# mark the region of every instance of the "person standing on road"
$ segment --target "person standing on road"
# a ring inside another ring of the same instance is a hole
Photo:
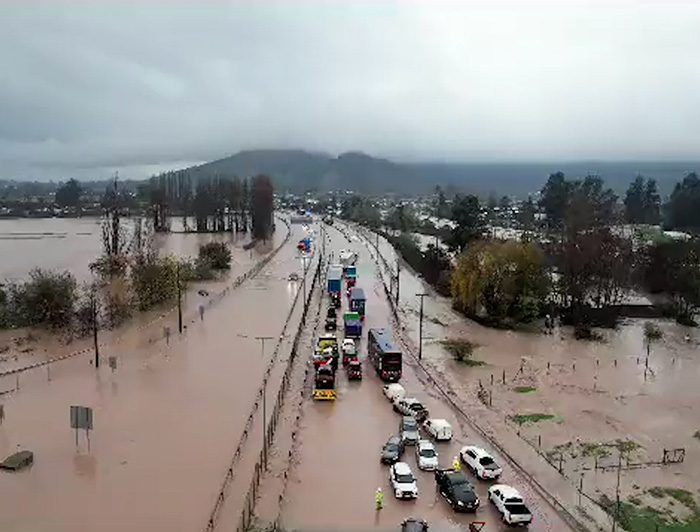
[[[383,507],[383,493],[381,487],[379,487],[376,492],[375,496],[376,506],[376,510],[378,511],[382,509]]]
[[[461,469],[461,465],[460,460],[458,456],[457,455],[454,459],[453,464],[453,469],[456,471],[460,471]]]

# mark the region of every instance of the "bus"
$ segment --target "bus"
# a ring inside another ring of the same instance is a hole
[[[389,332],[383,329],[373,329],[368,330],[368,352],[369,358],[376,371],[378,376],[385,382],[398,382],[402,374],[402,354],[393,344],[392,338]]]

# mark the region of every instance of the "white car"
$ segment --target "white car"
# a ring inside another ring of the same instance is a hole
[[[401,499],[413,499],[418,497],[418,490],[415,476],[413,474],[408,464],[404,462],[398,462],[390,467],[390,480],[396,498]]]
[[[446,420],[433,418],[427,420],[422,424],[427,433],[433,437],[437,441],[450,441],[452,438],[452,427]]]
[[[494,480],[499,478],[503,471],[490,454],[483,449],[475,446],[464,446],[460,452],[460,458],[474,473],[480,480]]]
[[[390,402],[394,403],[396,401],[405,397],[405,390],[401,384],[395,383],[383,385],[383,391],[384,395],[388,398]]]
[[[350,338],[347,338],[343,340],[342,345],[342,353],[351,355],[353,354],[357,354],[357,352],[356,345],[354,340]]]
[[[419,469],[429,471],[434,471],[438,466],[438,455],[433,444],[428,440],[420,440],[416,446],[416,457]]]
[[[488,496],[489,500],[501,514],[504,523],[510,525],[528,526],[532,521],[532,514],[525,504],[520,494],[516,489],[506,485],[497,484],[490,487],[488,491]]]

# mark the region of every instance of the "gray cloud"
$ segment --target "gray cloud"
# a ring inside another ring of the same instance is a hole
[[[565,8],[541,1],[526,7],[514,2],[370,2],[245,2],[76,2],[6,0],[0,3],[0,178],[99,177],[117,167],[136,178],[145,172],[216,158],[241,149],[263,147],[297,147],[334,152],[357,149],[401,159],[700,159],[700,67],[700,8],[688,3],[654,8],[641,1],[619,3],[613,8],[602,2],[567,3]]]

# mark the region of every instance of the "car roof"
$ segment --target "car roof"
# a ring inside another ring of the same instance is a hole
[[[403,462],[398,462],[394,464],[394,469],[397,474],[406,474],[410,473],[412,474],[410,467],[407,463]]]
[[[427,449],[429,448],[434,450],[436,448],[435,447],[431,441],[423,439],[420,439],[417,445],[419,449]]]
[[[497,484],[490,487],[489,491],[499,490],[504,497],[508,498],[513,497],[517,497],[522,498],[519,492],[514,488],[507,485]]]
[[[392,383],[390,384],[384,385],[385,389],[390,390],[403,390],[405,391],[404,387],[400,384],[396,383]]]
[[[425,422],[428,423],[436,427],[451,427],[450,423],[447,420],[443,419],[435,419],[431,418]]]
[[[413,416],[402,416],[402,422],[408,422],[417,423],[417,421],[415,417]]]
[[[387,443],[399,443],[402,441],[400,437],[396,435],[392,435],[387,441]]]
[[[491,457],[490,453],[489,453],[482,448],[474,446],[464,446],[463,451],[471,450],[472,451],[480,458],[481,457],[487,456]]]

